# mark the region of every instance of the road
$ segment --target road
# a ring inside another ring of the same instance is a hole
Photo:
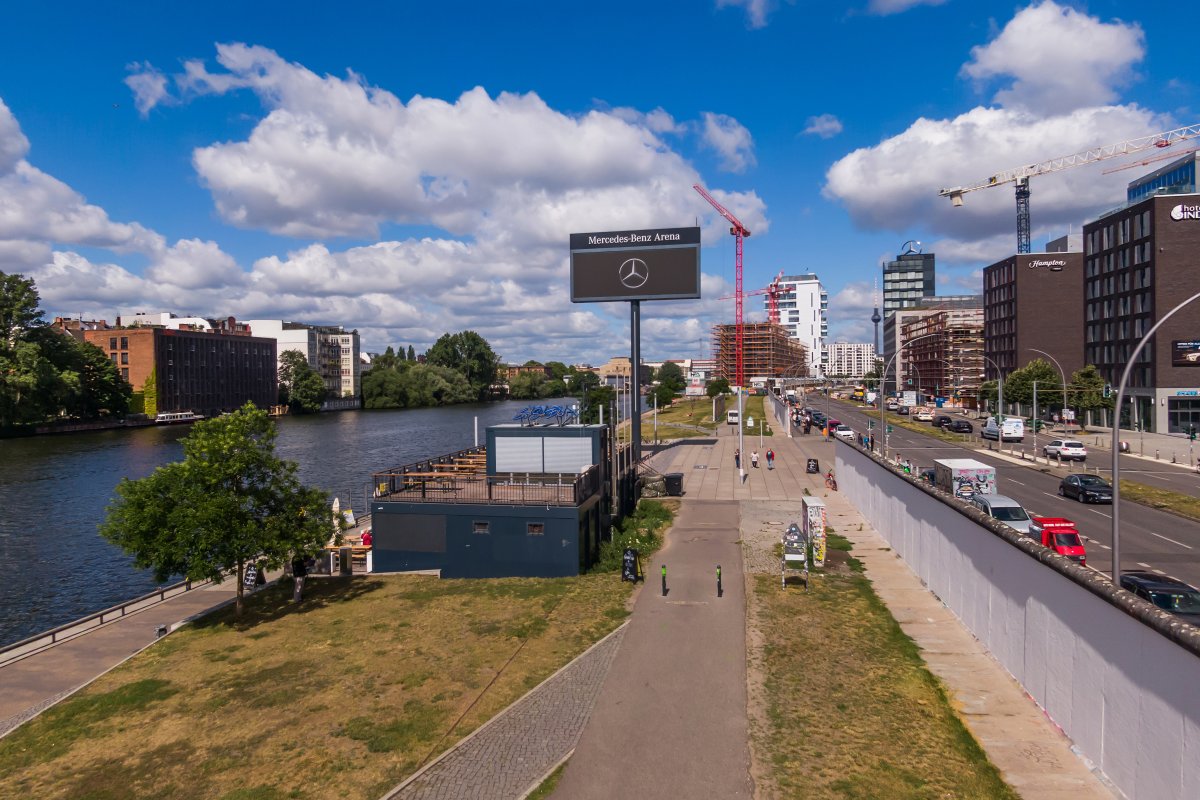
[[[996,468],[999,491],[1021,503],[1031,515],[1065,517],[1075,521],[1086,544],[1088,565],[1111,576],[1111,506],[1083,504],[1057,496],[1060,477],[1080,467],[1048,468],[1044,463],[1035,468],[1032,462],[1023,465],[991,455],[986,451],[958,445],[895,425],[888,441],[890,453],[912,461],[917,469],[930,467],[935,459],[972,457]],[[1200,586],[1200,523],[1124,500],[1121,505],[1121,562],[1123,571],[1150,570]],[[1122,457],[1122,478],[1193,494],[1200,493],[1200,476],[1178,469],[1153,465],[1142,460]],[[859,432],[867,431],[868,413],[878,426],[878,411],[821,398],[812,404]],[[882,447],[881,437],[876,429],[878,447]]]

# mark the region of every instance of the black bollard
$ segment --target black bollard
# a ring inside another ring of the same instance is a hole
[[[665,563],[661,567],[662,592],[662,596],[666,597],[668,592],[667,585],[667,573]]]
[[[722,597],[723,593],[721,571],[721,566],[718,564],[716,568],[717,592],[718,598]]]

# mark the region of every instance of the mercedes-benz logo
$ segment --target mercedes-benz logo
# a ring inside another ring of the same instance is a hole
[[[621,283],[626,287],[632,289],[639,289],[648,281],[648,267],[642,259],[636,258],[629,258],[620,265],[618,272]]]

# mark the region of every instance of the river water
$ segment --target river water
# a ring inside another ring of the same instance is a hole
[[[158,426],[145,428],[0,440],[0,646],[152,591],[156,585],[150,572],[132,568],[132,558],[97,535],[97,528],[121,478],[143,478],[157,467],[183,458],[180,440],[188,434],[189,426]],[[339,496],[342,508],[362,513],[372,473],[474,445],[474,419],[478,418],[480,444],[484,443],[486,426],[509,421],[528,401],[501,402],[427,409],[339,412],[279,419],[276,453],[298,464],[301,481]]]

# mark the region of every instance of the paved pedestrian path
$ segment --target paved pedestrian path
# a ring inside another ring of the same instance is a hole
[[[647,583],[641,590],[621,648],[604,683],[594,711],[553,797],[566,799],[627,797],[652,798],[748,798],[752,796],[746,698],[745,591],[740,552],[737,503],[697,501],[684,503],[664,547],[649,566]],[[667,565],[667,595],[661,592],[660,565]],[[722,566],[723,595],[717,596],[716,565]]]
[[[571,754],[592,711],[606,674],[621,646],[628,625],[623,625],[496,717],[389,793],[385,800],[507,800],[520,797]]]

